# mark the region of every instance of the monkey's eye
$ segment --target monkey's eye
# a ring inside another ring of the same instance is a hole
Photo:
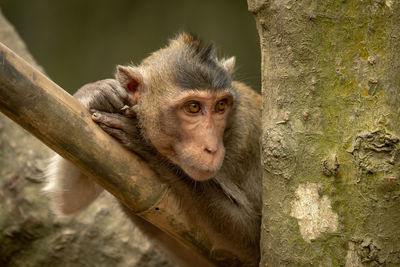
[[[227,104],[227,99],[223,99],[223,100],[218,101],[215,108],[216,112],[222,113],[226,110]]]
[[[186,104],[184,108],[186,112],[191,113],[196,113],[200,112],[201,108],[200,109],[200,104],[196,102],[191,102],[187,104]]]

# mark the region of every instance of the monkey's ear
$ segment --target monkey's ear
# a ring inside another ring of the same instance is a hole
[[[235,57],[230,57],[230,58],[222,60],[221,63],[223,67],[230,76],[234,71],[236,59]]]
[[[130,104],[135,106],[141,97],[141,94],[143,90],[143,77],[138,69],[134,67],[118,65],[117,68],[116,75],[116,79],[120,84],[122,87],[126,89],[130,96]]]

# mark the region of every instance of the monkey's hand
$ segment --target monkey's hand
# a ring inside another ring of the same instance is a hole
[[[124,106],[129,104],[129,96],[126,90],[122,87],[120,85],[118,81],[113,79],[106,79],[91,83],[87,84],[80,88],[74,95],[74,97],[84,104],[86,108],[90,110],[93,109],[101,111],[110,112],[117,112],[121,110]]]
[[[130,108],[129,110],[121,111],[124,114],[116,113],[111,113],[100,111],[95,110],[91,110],[92,114],[92,120],[99,124],[100,127],[107,133],[115,138],[127,148],[127,149],[132,151],[139,155],[146,160],[152,157],[152,149],[143,138],[140,132],[140,128],[138,126],[138,122],[135,112],[134,114]]]

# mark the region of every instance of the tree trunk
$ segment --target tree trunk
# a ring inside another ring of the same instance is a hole
[[[263,180],[264,203],[262,229],[262,266],[378,266],[400,266],[400,37],[400,2],[391,0],[349,1],[344,0],[306,1],[284,0],[248,0],[249,10],[255,14],[262,49],[263,117],[262,154],[265,173]]]
[[[0,266],[172,266],[159,249],[155,247],[136,229],[132,227],[130,221],[119,210],[114,208],[116,204],[112,198],[106,194],[93,204],[88,210],[74,218],[56,219],[51,213],[48,207],[48,201],[40,191],[43,179],[43,169],[52,152],[38,140],[0,113]],[[0,13],[0,40],[30,63],[39,68],[30,55],[25,46],[13,28]]]

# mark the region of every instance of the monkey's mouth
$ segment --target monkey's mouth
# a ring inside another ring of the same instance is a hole
[[[197,155],[190,155],[185,157],[181,154],[176,154],[178,155],[174,159],[175,164],[181,168],[192,180],[197,181],[206,181],[214,177],[221,168],[223,164],[225,153],[224,149],[220,149],[219,153],[211,157],[206,157],[202,158]]]

